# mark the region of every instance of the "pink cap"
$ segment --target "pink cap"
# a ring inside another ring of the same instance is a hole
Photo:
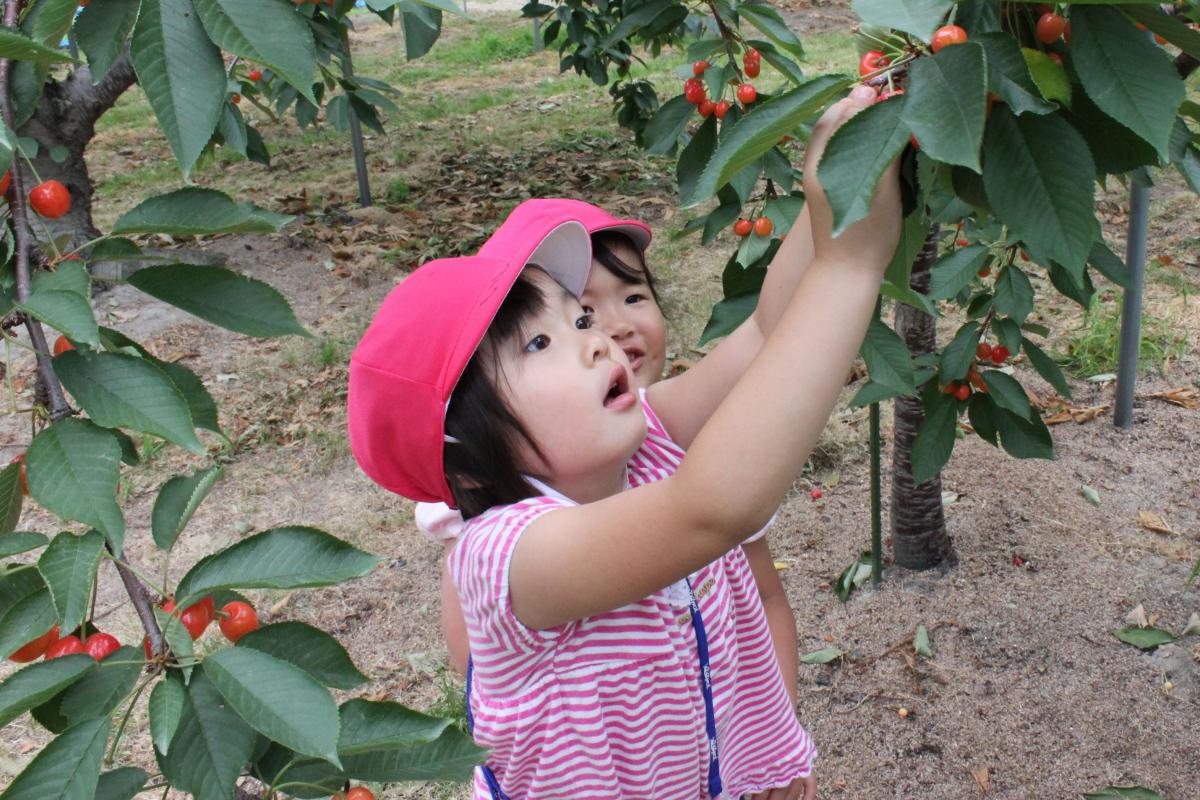
[[[584,226],[560,208],[522,204],[505,221],[477,256],[431,261],[415,271],[389,294],[351,356],[348,398],[348,425],[352,451],[363,470],[382,487],[417,501],[455,503],[444,473],[444,426],[448,402],[458,380],[523,267],[531,263],[539,265],[576,296],[583,292],[591,260],[590,239]]]
[[[607,230],[617,231],[630,237],[638,249],[644,253],[652,239],[651,229],[642,222],[631,219],[619,219],[598,206],[580,200],[563,198],[529,199],[518,206],[506,221],[501,230],[515,218],[536,218],[544,215],[552,218],[564,216],[578,220],[586,229],[589,234]],[[497,249],[496,240],[498,236],[494,235],[479,251],[480,256],[494,255]]]

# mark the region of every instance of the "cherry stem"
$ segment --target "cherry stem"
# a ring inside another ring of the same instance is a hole
[[[712,12],[715,21],[718,27],[719,34],[724,41],[730,64],[733,68],[739,84],[744,83],[745,79],[737,63],[737,58],[733,48],[733,43],[737,38],[735,34],[731,31],[722,18],[716,6],[715,0],[708,0],[708,4]]]
[[[131,699],[126,708],[105,760],[105,765],[111,767],[115,756],[116,750],[121,740],[124,731],[136,703],[142,693],[150,682],[155,679],[156,675],[151,675],[144,680],[131,694]]]
[[[10,205],[15,236],[15,274],[17,300],[22,303],[28,300],[31,290],[29,255],[30,246],[30,232],[26,207],[27,199],[24,189],[24,177],[20,169],[10,169],[12,198]],[[52,368],[45,336],[40,323],[29,315],[24,314],[25,324],[36,354],[37,369],[50,398],[50,419],[54,421],[72,414],[62,388]],[[9,130],[16,131],[10,88],[12,60],[0,58],[0,112]],[[21,0],[5,0],[3,26],[16,30]]]
[[[130,566],[113,556],[109,548],[108,553],[121,578],[149,640],[151,654],[157,654],[162,651],[163,639],[161,631],[154,615],[153,606],[146,587],[139,579]]]

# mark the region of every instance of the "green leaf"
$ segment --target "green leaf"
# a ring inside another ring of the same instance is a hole
[[[273,588],[284,589],[325,586],[364,576],[378,563],[379,559],[319,530],[305,527],[283,527],[259,533],[201,560],[192,567],[179,583],[176,590],[177,602],[183,606],[219,589],[230,588]]]
[[[209,39],[190,0],[142,0],[138,19],[131,38],[130,54],[141,86],[186,178],[210,139],[219,119],[226,92],[226,79],[220,49]]]
[[[24,496],[21,478],[22,463],[11,463],[0,470],[0,542],[6,542],[10,537],[2,535],[15,530],[20,518]],[[3,545],[0,543],[0,552],[3,552]],[[24,551],[18,550],[6,555]]]
[[[104,533],[115,555],[121,553],[125,522],[116,498],[121,450],[115,438],[108,432],[84,420],[65,418],[52,423],[35,437],[29,448],[27,476],[32,496],[46,509],[67,519],[77,520],[98,529]]]
[[[247,647],[260,651],[298,667],[326,686],[350,691],[368,680],[355,666],[346,651],[336,639],[323,631],[299,621],[288,621],[265,626],[244,635],[237,643],[239,647]]]
[[[160,436],[196,454],[203,454],[205,449],[196,436],[186,400],[167,375],[147,360],[129,355],[92,351],[70,350],[55,358],[54,367],[65,388],[71,393],[95,423],[104,427],[125,427]]]
[[[801,663],[810,664],[826,664],[841,658],[846,654],[838,647],[827,647],[802,655],[800,658]]]
[[[75,20],[75,39],[87,58],[94,83],[99,82],[107,73],[122,51],[137,19],[139,0],[105,0],[83,7]]]
[[[138,650],[130,646],[122,646],[103,661],[99,662],[97,669],[91,671],[64,692],[59,711],[72,724],[99,717],[106,716],[126,699],[136,684],[144,664]]]
[[[272,743],[252,766],[267,782],[293,784],[287,788],[288,794],[298,798],[315,800],[319,798],[323,800],[342,791],[348,777],[344,771],[323,760],[303,757],[276,743]]]
[[[1146,4],[1146,6],[1123,9],[1123,13],[1142,23],[1152,32],[1160,35],[1193,57],[1200,60],[1200,34],[1190,28],[1186,22],[1174,16],[1162,13],[1161,7],[1156,4]]]
[[[6,532],[0,538],[0,558],[6,557],[30,551],[46,545],[50,541],[44,534],[33,532]]]
[[[916,391],[910,354],[903,340],[889,327],[879,319],[872,319],[867,330],[860,352],[866,363],[872,381],[893,390],[898,394],[908,394]]]
[[[455,726],[448,726],[434,742],[417,742],[403,748],[389,748],[345,756],[343,760],[345,774],[357,780],[373,781],[449,780],[464,781],[469,779],[475,766],[483,762],[487,751],[475,745],[469,734]]]
[[[365,753],[375,750],[405,748],[417,743],[436,741],[453,722],[449,719],[434,717],[413,710],[394,702],[353,699],[342,705],[339,710],[341,730],[338,746],[339,753],[343,757]]]
[[[643,135],[647,153],[654,155],[664,155],[673,151],[680,137],[695,114],[695,108],[683,95],[678,95],[662,105],[646,125]]]
[[[1098,108],[1086,93],[1081,92],[1075,99],[1073,106],[1065,115],[1086,142],[1095,162],[1098,175],[1119,174],[1144,166],[1158,166],[1159,158],[1153,147],[1128,128],[1118,123]]]
[[[11,654],[21,647],[49,631],[57,621],[52,599],[48,591],[40,585],[31,592],[16,600],[0,616],[0,653]]]
[[[801,42],[776,10],[770,6],[765,4],[759,5],[747,3],[738,6],[738,13],[760,31],[777,46],[800,59],[804,59],[804,52]]]
[[[818,173],[834,216],[833,236],[837,236],[851,224],[866,217],[879,179],[908,143],[909,129],[901,120],[901,102],[879,102],[865,108],[836,130],[830,139],[818,167]]]
[[[154,608],[154,615],[167,646],[176,661],[183,662],[191,661],[195,655],[193,641],[189,631],[183,625],[180,618],[181,613],[178,609],[186,608],[191,603],[178,605],[176,610],[170,613],[164,611],[159,607]],[[180,669],[185,683],[190,681],[193,667],[186,666]]]
[[[159,753],[166,754],[170,752],[170,744],[181,721],[187,692],[181,679],[169,671],[165,678],[156,684],[150,695],[148,706],[149,722],[152,740],[155,748]]]
[[[90,277],[85,267],[80,262],[69,262],[59,265],[55,270],[37,270],[32,273],[32,290],[35,294],[40,291],[64,291],[73,292],[86,299],[91,299],[91,286]]]
[[[247,202],[236,202],[223,193],[215,190],[196,187],[186,187],[148,198],[121,216],[114,225],[112,232],[117,234],[138,233],[165,233],[173,235],[199,235],[223,233],[276,232],[295,217],[278,215]]]
[[[31,293],[24,303],[15,302],[14,306],[29,313],[41,321],[60,331],[73,341],[95,346],[98,342],[97,326],[89,300],[72,291],[36,291]]]
[[[960,327],[952,341],[943,349],[939,362],[939,381],[944,385],[965,377],[976,356],[976,349],[980,339],[981,328],[978,322],[970,321]]]
[[[988,248],[981,245],[972,245],[957,249],[937,261],[932,268],[929,295],[932,299],[948,299],[957,295],[961,290],[969,285],[983,265],[989,254]]]
[[[96,663],[89,655],[76,654],[32,664],[9,676],[0,685],[0,727],[4,727],[23,713],[43,703],[71,685],[87,672],[95,667]]]
[[[712,340],[730,334],[752,314],[757,306],[758,298],[758,292],[751,294],[725,299],[717,303],[713,308],[709,319],[700,338],[699,344],[703,345]]]
[[[935,477],[949,459],[954,447],[958,413],[956,402],[952,397],[942,394],[934,385],[926,390],[925,407],[926,416],[913,442],[911,456],[913,484],[918,486]]]
[[[1151,790],[1141,786],[1121,787],[1109,786],[1097,792],[1083,794],[1084,800],[1115,800],[1122,798],[1129,800],[1165,800],[1162,796]]]
[[[980,173],[980,148],[983,138],[986,109],[987,80],[985,53],[982,46],[972,41],[945,48],[932,57],[916,59],[910,66],[911,73],[903,103],[903,121],[920,142],[922,151],[932,158],[945,163],[962,165]]]
[[[995,284],[994,308],[997,312],[1011,317],[1019,324],[1032,312],[1034,304],[1034,290],[1023,270],[1010,263],[1002,268]]]
[[[183,264],[171,264],[143,269],[130,276],[129,282],[142,291],[221,327],[251,336],[268,337],[291,335],[311,336],[297,320],[285,298],[270,286],[262,282],[219,267]]]
[[[185,692],[181,716],[168,753],[156,752],[159,765],[168,781],[178,790],[192,794],[198,800],[233,800],[235,782],[254,751],[257,735],[220,695],[205,674],[205,666],[197,667]]]
[[[916,654],[928,658],[933,658],[929,635],[925,626],[922,624],[918,626],[913,643],[913,647]]]
[[[1112,631],[1114,635],[1121,641],[1143,650],[1152,650],[1160,645],[1176,641],[1175,637],[1167,631],[1152,627],[1143,628],[1133,627],[1128,627]]]
[[[1071,103],[1071,84],[1063,67],[1042,51],[1029,48],[1022,48],[1022,53],[1034,82],[1042,96],[1048,100],[1057,101],[1068,107]]]
[[[692,193],[700,176],[711,157],[717,145],[717,120],[714,114],[705,120],[696,131],[687,145],[680,154],[677,164],[676,173],[680,197],[686,197]]]
[[[1029,359],[1030,363],[1039,374],[1062,396],[1067,399],[1071,398],[1071,389],[1057,363],[1048,355],[1028,339],[1022,337],[1022,349]]]
[[[401,17],[404,36],[406,58],[411,61],[425,55],[432,47],[439,37],[442,23],[442,14],[440,10],[427,8],[411,0],[403,0],[395,5],[401,10]]]
[[[38,560],[38,569],[44,579],[53,599],[62,631],[74,630],[83,620],[96,578],[96,574],[105,543],[103,535],[94,529],[78,536],[66,531],[58,534],[50,543]]]
[[[1002,448],[1015,458],[1034,458],[1053,459],[1054,455],[1052,437],[1040,417],[1035,415],[1030,418],[1022,417],[1000,408],[994,419]]]
[[[869,381],[855,394],[850,403],[850,408],[859,408],[876,403],[882,402],[908,393],[874,382]]]
[[[1012,230],[1015,235],[1052,259],[1074,269],[1087,260],[1098,227],[1094,215],[1094,166],[1084,141],[1069,123],[1059,115],[1014,117],[1006,107],[995,107],[987,128],[983,176],[987,197],[996,213]]]
[[[1167,160],[1168,140],[1175,115],[1186,94],[1184,84],[1176,72],[1168,55],[1145,36],[1140,35],[1132,23],[1116,9],[1103,7],[1079,8],[1071,10],[1072,35],[1070,45],[1073,66],[1090,98],[1107,114],[1154,146],[1162,160]]]
[[[0,800],[90,800],[94,797],[111,720],[104,717],[83,722],[67,730],[43,748],[0,796]]]
[[[697,182],[696,188],[691,195],[683,198],[685,205],[694,206],[714,195],[717,190],[745,168],[754,163],[785,135],[792,132],[845,90],[849,83],[847,79],[836,76],[821,76],[764,103],[739,119],[722,137],[719,146]]]
[[[154,503],[151,520],[152,537],[160,549],[169,551],[199,506],[223,472],[223,468],[218,465],[184,476],[176,476],[164,483]]]
[[[1094,287],[1086,271],[1079,278],[1070,271],[1055,262],[1051,262],[1048,271],[1050,279],[1055,288],[1065,296],[1077,302],[1085,310],[1089,308],[1094,294]]]
[[[76,14],[79,10],[79,5],[73,0],[41,0],[36,6],[36,14],[32,14],[22,27],[28,30],[34,40],[52,47],[58,45],[67,33]]]
[[[930,42],[935,29],[940,25],[954,4],[950,0],[853,0],[852,8],[862,21],[870,25],[896,29],[911,34],[926,43]]]
[[[50,63],[66,63],[72,60],[69,54],[60,51],[43,45],[16,31],[6,28],[0,28],[0,58],[10,59],[18,61],[35,61],[43,64]]]
[[[317,70],[317,55],[311,27],[305,18],[289,6],[273,0],[192,0],[208,35],[218,47],[252,62],[268,67],[314,105],[320,104],[311,92]]]
[[[885,278],[880,287],[880,293],[884,296],[913,307],[930,316],[936,317],[940,316],[936,307],[926,295],[921,294],[906,286],[902,287],[893,284]]]
[[[340,725],[337,708],[329,692],[304,671],[271,655],[249,648],[234,647],[219,650],[205,658],[204,666],[206,675],[234,709],[254,728],[267,737],[301,754],[324,759],[338,766],[337,742]]]
[[[1029,417],[1032,411],[1028,397],[1020,383],[1009,375],[998,370],[986,370],[981,374],[994,401],[1000,406],[1022,417]]]
[[[977,435],[994,446],[998,446],[995,416],[1000,412],[988,395],[981,392],[973,392],[968,402],[968,418],[971,425]]]
[[[1027,113],[1046,114],[1055,111],[1055,105],[1043,99],[1030,73],[1029,66],[1016,39],[1011,34],[994,32],[972,38],[985,49],[988,78],[988,88],[994,92],[1018,114]]]
[[[1110,250],[1102,238],[1098,238],[1093,243],[1088,258],[1087,263],[1095,268],[1105,277],[1122,288],[1128,289],[1131,285],[1131,276],[1124,262]]]
[[[923,248],[931,226],[922,211],[917,208],[904,219],[900,240],[885,273],[885,280],[898,287],[910,287],[912,263]]]
[[[136,767],[123,767],[101,774],[93,800],[131,800],[142,788],[149,778],[148,772]]]
[[[145,357],[166,375],[184,398],[195,426],[221,434],[215,402],[198,376],[182,364],[175,362],[167,362],[149,357]]]

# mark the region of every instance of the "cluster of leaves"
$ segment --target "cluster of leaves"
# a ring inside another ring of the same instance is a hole
[[[91,261],[151,261],[127,280],[140,291],[228,330],[255,337],[309,336],[284,298],[267,284],[224,268],[150,259],[133,238],[151,233],[178,236],[275,232],[292,219],[209,189],[187,187],[148,198],[118,219],[109,233],[69,253],[60,241],[47,241],[40,256],[27,222],[33,214],[23,193],[11,192],[0,210],[0,312],[7,346],[32,349],[39,364],[29,443],[24,459],[0,470],[0,655],[11,654],[56,626],[61,635],[95,636],[94,600],[103,560],[114,563],[146,631],[145,647],[123,646],[98,662],[89,655],[65,655],[26,666],[0,682],[0,727],[26,714],[55,735],[0,795],[5,800],[52,796],[128,798],[147,788],[170,786],[204,800],[231,800],[244,775],[258,779],[266,795],[328,796],[352,780],[466,779],[482,753],[451,720],[422,715],[393,702],[352,699],[338,705],[331,690],[352,691],[366,680],[334,637],[301,621],[275,621],[224,647],[197,648],[181,617],[152,604],[172,598],[181,609],[211,598],[218,607],[243,598],[238,591],[329,586],[362,577],[378,559],[321,530],[290,526],[256,533],[203,558],[172,585],[168,572],[157,581],[137,572],[124,556],[127,521],[120,499],[122,473],[168,442],[193,455],[193,468],[162,483],[148,525],[165,561],[234,452],[215,403],[199,376],[182,364],[163,361],[121,332],[98,323],[92,308]],[[29,117],[54,64],[70,61],[55,45],[71,29],[97,81],[127,51],[185,176],[206,149],[221,141],[251,154],[266,151],[230,99],[245,86],[230,79],[239,57],[267,70],[258,93],[280,111],[292,105],[298,118],[313,117],[326,89],[341,89],[325,108],[336,122],[340,99],[371,124],[365,106],[379,103],[374,82],[337,74],[330,67],[344,56],[345,0],[330,6],[296,5],[279,0],[100,0],[79,11],[75,3],[41,0],[28,4],[19,29],[0,29],[0,56],[10,68],[10,96],[0,99],[16,125]],[[427,51],[441,25],[439,2],[373,2],[373,11],[389,19],[400,13],[410,54]],[[148,726],[160,774],[119,763],[128,721],[149,691]],[[0,122],[0,161],[23,181],[38,146]],[[55,534],[18,529],[27,491],[33,502],[70,524]],[[32,345],[7,334],[9,326],[24,323]],[[51,356],[42,326],[61,333]],[[227,67],[222,49],[238,57]]]
[[[900,338],[883,322],[873,323],[862,348],[871,379],[854,401],[863,405],[902,395],[921,395],[927,415],[912,456],[915,484],[935,476],[951,455],[964,411],[976,433],[1018,457],[1051,457],[1052,438],[1009,367],[977,362],[977,345],[990,341],[1025,359],[1056,391],[1069,398],[1070,388],[1058,365],[1030,337],[1050,333],[1035,321],[1031,273],[1041,270],[1060,293],[1086,307],[1094,290],[1090,269],[1122,286],[1128,282],[1125,267],[1104,243],[1095,211],[1095,187],[1111,176],[1150,181],[1149,167],[1173,166],[1200,192],[1200,149],[1194,125],[1200,116],[1168,54],[1139,25],[1190,55],[1200,57],[1200,34],[1150,1],[1060,3],[1070,23],[1069,36],[1047,45],[1036,37],[1036,4],[973,0],[856,0],[853,5],[862,20],[861,51],[883,49],[891,64],[862,78],[826,74],[807,79],[787,56],[803,56],[795,36],[762,6],[712,4],[701,26],[706,33],[688,49],[694,59],[728,54],[727,61],[702,75],[714,100],[740,79],[735,55],[751,44],[793,87],[717,118],[698,119],[683,94],[664,102],[642,131],[650,152],[677,153],[681,203],[694,207],[716,196],[718,206],[688,223],[707,243],[739,217],[765,215],[774,221],[775,237],[746,236],[723,272],[725,299],[714,308],[704,339],[727,334],[752,311],[768,263],[802,206],[797,178],[781,140],[803,136],[816,115],[860,78],[894,94],[859,114],[833,137],[819,169],[835,215],[835,233],[865,216],[875,187],[887,164],[902,156],[906,206],[905,232],[883,283],[882,294],[938,317],[940,300],[962,308],[967,320],[940,352],[913,358]],[[911,266],[934,224],[955,225],[954,244],[933,267],[931,291],[919,294],[910,287]],[[930,53],[933,32],[947,22],[963,27],[969,40]],[[974,389],[965,402],[943,388],[967,383]],[[765,35],[768,42],[743,39],[743,22]]]

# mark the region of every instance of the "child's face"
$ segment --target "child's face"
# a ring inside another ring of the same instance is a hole
[[[639,387],[644,388],[661,379],[666,359],[666,321],[645,280],[636,284],[626,283],[597,261],[593,261],[587,284],[580,301],[586,309],[592,312],[597,326],[614,339],[629,360]],[[634,265],[640,263],[640,257],[632,248],[622,245],[616,248],[616,255],[627,264]]]
[[[622,475],[625,463],[645,437],[645,421],[636,392],[635,380],[625,353],[605,332],[594,326],[578,300],[540,269],[525,272],[545,294],[546,307],[523,325],[524,333],[498,346],[499,375],[493,376],[500,391],[546,459],[543,463],[534,453],[523,452],[518,459],[565,494],[583,503],[615,491],[609,484]]]

